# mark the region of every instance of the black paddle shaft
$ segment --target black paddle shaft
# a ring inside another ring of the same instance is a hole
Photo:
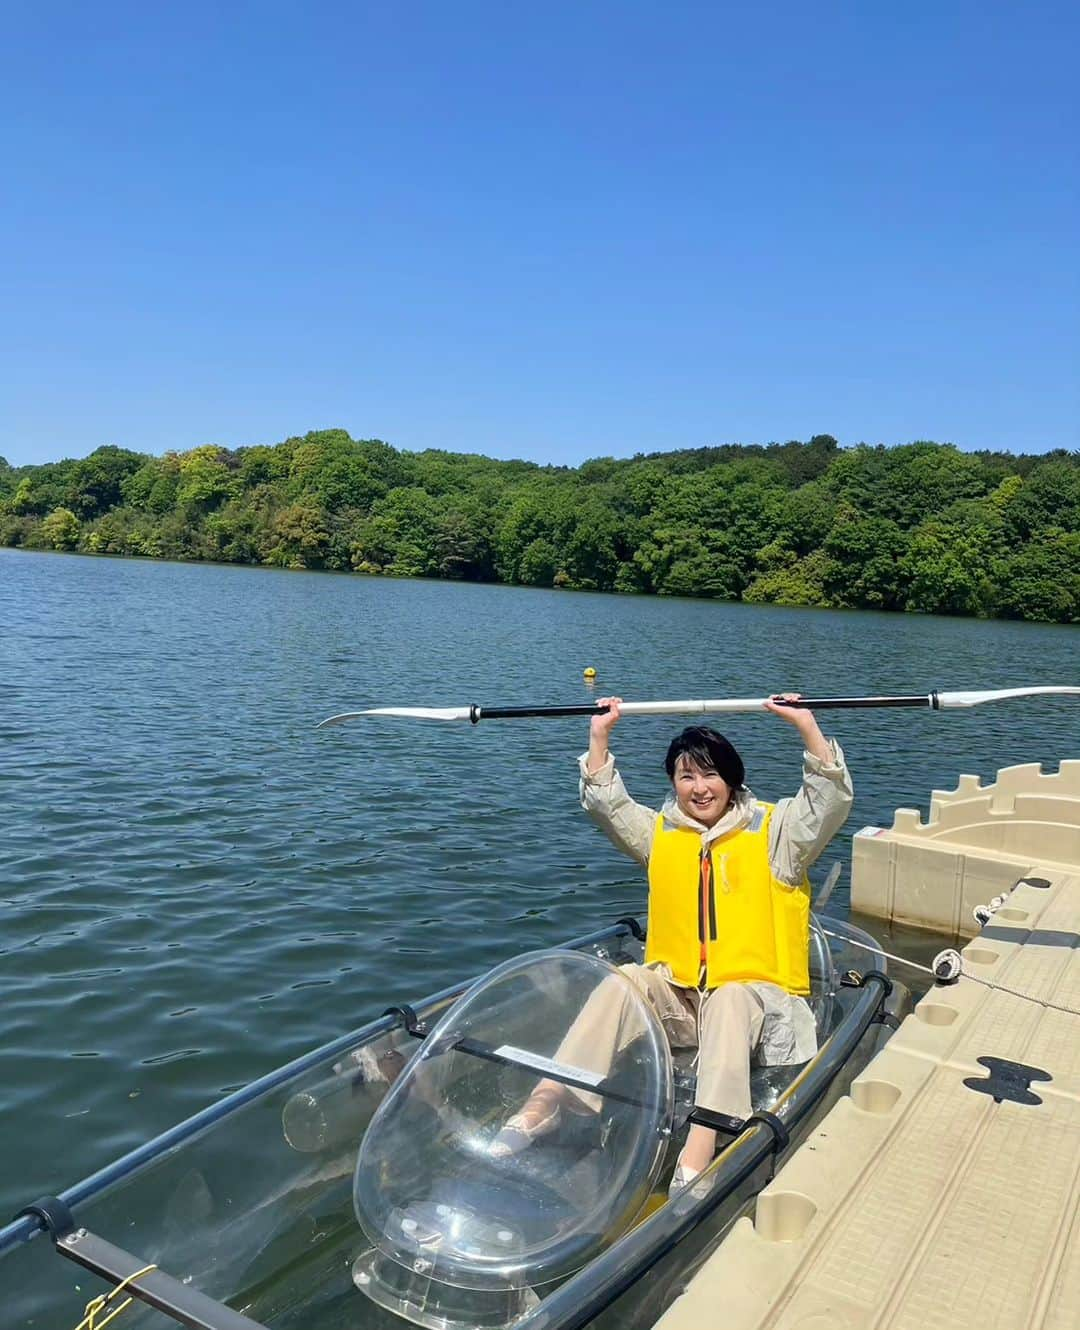
[[[606,713],[610,708],[596,704],[587,704],[541,707],[507,707],[501,708],[483,707],[473,704],[470,709],[470,719],[473,724],[478,723],[480,719],[509,719],[535,717],[552,717],[587,716]]]
[[[880,707],[918,707],[938,709],[940,705],[936,692],[913,695],[840,698],[805,698],[795,702],[778,701],[778,705],[807,709],[846,709]],[[536,717],[592,716],[606,713],[610,708],[597,704],[586,704],[540,707],[482,707],[473,703],[470,709],[470,721],[475,724],[482,719],[510,719]]]

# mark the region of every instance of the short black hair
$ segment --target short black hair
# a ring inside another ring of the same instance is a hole
[[[665,768],[669,779],[674,779],[676,764],[683,755],[701,769],[715,771],[733,791],[743,788],[745,779],[745,766],[739,754],[729,740],[712,728],[703,726],[690,726],[683,730],[670,744],[665,759]]]

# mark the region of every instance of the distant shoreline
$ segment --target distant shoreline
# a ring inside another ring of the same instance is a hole
[[[202,567],[235,569],[239,571],[278,574],[308,573],[315,576],[365,580],[383,584],[400,583],[485,588],[529,593],[590,596],[645,600],[652,599],[668,602],[688,602],[730,607],[737,606],[750,611],[776,610],[896,618],[906,617],[971,622],[974,616],[913,611],[888,611],[867,607],[845,607],[786,604],[664,594],[558,587],[542,587],[496,581],[473,581],[425,576],[362,573],[354,570],[319,568],[285,568],[259,563],[242,563],[207,559],[155,557],[143,555],[94,553],[88,551],[35,549],[21,546],[0,546],[0,554],[7,553],[81,558],[94,561],[196,568]],[[977,621],[1013,624],[1017,627],[1074,628],[1076,624],[981,616]]]
[[[587,462],[574,469],[446,452],[402,453],[379,440],[360,440],[330,429],[268,446],[229,450],[207,445],[157,458],[108,446],[83,459],[15,469],[0,461],[0,546],[165,560],[697,599],[798,608],[849,609],[1067,624],[1080,622],[1080,455],[1060,450],[1044,454],[967,453],[936,443],[844,449],[829,435],[765,446],[732,445]]]

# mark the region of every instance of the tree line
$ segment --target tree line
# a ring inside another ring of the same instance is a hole
[[[716,598],[757,603],[920,612],[1080,623],[1080,454],[1061,450],[1035,455],[964,451],[938,443],[843,448],[829,435],[770,445],[730,445],[589,461],[573,469],[440,451],[404,452],[377,440],[355,440],[342,430],[324,430],[269,445],[232,449],[206,445],[157,457],[106,445],[84,459],[13,468],[0,457],[0,545],[186,560],[202,560],[607,591]]]

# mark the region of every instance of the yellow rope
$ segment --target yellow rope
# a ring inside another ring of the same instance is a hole
[[[126,1277],[106,1294],[93,1298],[86,1305],[84,1312],[84,1319],[76,1326],[75,1330],[102,1330],[132,1303],[133,1298],[129,1296],[117,1307],[113,1308],[103,1320],[97,1320],[98,1315],[127,1287],[143,1276],[157,1269],[156,1264],[150,1264]]]

